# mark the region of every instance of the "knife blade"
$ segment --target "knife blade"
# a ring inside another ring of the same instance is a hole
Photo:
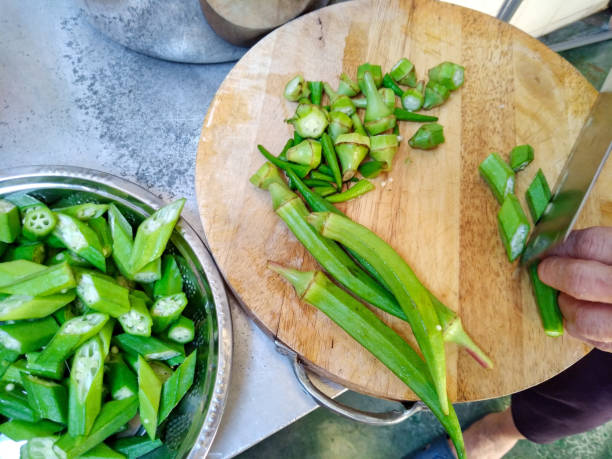
[[[552,198],[541,218],[537,223],[520,260],[522,265],[529,265],[541,258],[555,246],[563,242],[570,233],[612,149],[612,71],[607,77],[596,101],[577,139],[553,189]]]

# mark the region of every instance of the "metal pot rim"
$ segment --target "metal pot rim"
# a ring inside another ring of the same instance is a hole
[[[192,226],[184,218],[180,218],[176,229],[192,249],[203,269],[212,294],[215,307],[218,329],[217,347],[218,345],[217,366],[214,383],[205,419],[196,441],[188,456],[189,458],[204,457],[208,453],[219,426],[227,398],[230,378],[232,354],[232,326],[228,299],[221,276],[207,248]],[[0,188],[7,184],[10,192],[31,188],[33,179],[62,178],[91,181],[122,193],[136,206],[140,203],[155,209],[164,204],[163,200],[137,184],[108,173],[82,167],[45,165],[46,166],[27,166],[4,169],[0,171]],[[47,182],[47,188],[51,188],[52,182]],[[35,184],[45,185],[44,180]],[[15,182],[10,184],[5,182]]]

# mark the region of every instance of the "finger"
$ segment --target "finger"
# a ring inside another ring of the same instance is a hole
[[[558,257],[547,257],[538,265],[538,275],[544,283],[575,298],[586,301],[612,303],[612,267],[597,261]]]
[[[571,333],[570,333],[568,329],[568,333],[578,339],[591,346],[599,349],[606,352],[612,352],[612,342],[604,343],[606,342],[599,342],[590,340],[575,336]]]
[[[572,231],[566,241],[551,250],[547,255],[550,256],[557,256],[591,260],[598,261],[605,264],[612,265],[612,227],[593,227],[581,230]]]
[[[602,343],[612,343],[612,305],[603,303],[582,301],[561,292],[558,298],[559,307],[565,319],[564,325],[566,330],[573,336],[587,341]]]

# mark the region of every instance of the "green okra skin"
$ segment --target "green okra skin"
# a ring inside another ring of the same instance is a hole
[[[166,361],[169,366],[174,367],[181,364],[185,361],[185,355],[181,354],[168,360]]]
[[[358,134],[365,136],[368,135],[358,114],[356,113],[351,116],[351,120],[353,124],[354,131]]]
[[[310,177],[315,180],[318,180],[327,182],[331,184],[335,184],[335,178],[333,177],[318,171],[319,170],[315,170],[310,173]]]
[[[385,74],[382,81],[382,85],[387,88],[391,89],[398,97],[402,96],[404,92],[398,85],[391,75],[387,73],[388,74]]]
[[[448,413],[449,405],[446,387],[445,351],[441,325],[432,303],[429,291],[422,284],[408,265],[394,249],[367,228],[340,215],[327,212],[309,214],[307,220],[321,235],[334,240],[351,249],[365,259],[383,278],[406,315],[432,376],[443,412]]]
[[[165,330],[175,321],[180,317],[188,302],[185,294],[182,292],[173,295],[162,297],[156,300],[150,310],[151,316],[153,322],[152,329],[155,334]]]
[[[53,249],[66,249],[68,248],[54,233],[50,233],[44,241],[47,246]]]
[[[47,265],[53,265],[62,263],[66,262],[71,266],[86,268],[91,268],[92,266],[88,261],[78,255],[74,253],[69,250],[62,250],[51,257],[47,261]]]
[[[373,83],[376,88],[380,88],[382,84],[383,77],[382,70],[380,65],[375,65],[368,63],[364,63],[358,67],[357,72],[357,82],[359,87],[364,94],[366,93],[365,88],[366,88],[365,77],[365,73],[370,73],[372,77]]]
[[[95,267],[101,271],[106,273],[106,263],[105,258],[102,252],[102,247],[99,239],[96,233],[85,223],[71,216],[57,212],[58,221],[52,234],[60,240],[68,248],[73,252],[90,262]]]
[[[153,451],[163,445],[162,441],[159,439],[151,440],[145,436],[141,436],[139,437],[134,437],[120,438],[113,443],[113,448],[117,451],[125,455],[129,459],[136,459]]]
[[[179,366],[168,379],[164,383],[162,387],[160,402],[158,420],[159,423],[166,419],[169,414],[178,404],[192,385],[194,379],[196,363],[196,351],[193,351]]]
[[[339,190],[342,186],[342,175],[340,169],[340,167],[332,138],[327,134],[323,132],[321,139],[321,144],[324,158],[332,173],[337,187]]]
[[[501,205],[509,193],[514,193],[515,179],[515,174],[511,167],[502,159],[498,153],[492,153],[479,164],[479,172],[485,181],[489,186],[493,194]]]
[[[395,102],[396,102],[394,93],[391,89],[387,88],[380,88],[378,91],[381,98],[385,104],[389,109],[393,111],[395,107]]]
[[[0,414],[8,418],[30,422],[38,422],[40,418],[39,414],[30,405],[26,394],[22,387],[13,383],[8,383],[0,385]]]
[[[29,243],[24,243],[17,245],[9,246],[4,255],[3,259],[6,261],[25,260],[34,262],[40,264],[42,264],[45,258],[45,247],[43,243],[39,242],[31,242]]]
[[[138,387],[136,375],[121,358],[108,363],[108,387],[112,398],[116,400],[120,400],[134,396],[138,394]]]
[[[424,96],[423,109],[428,110],[440,105],[444,103],[448,98],[450,94],[450,90],[445,86],[434,81],[430,80],[427,84],[425,88]]]
[[[428,74],[430,81],[433,81],[446,87],[448,90],[453,91],[463,85],[465,68],[457,64],[447,61],[429,69]]]
[[[194,337],[194,330],[195,328],[193,320],[183,316],[182,316],[168,328],[167,335],[168,339],[175,342],[184,344],[193,341]]]
[[[98,313],[92,313],[85,315],[76,317],[64,323],[53,337],[43,351],[34,358],[28,360],[27,368],[40,372],[44,375],[56,379],[60,379],[63,372],[63,362],[80,346],[88,340],[99,333],[109,319],[109,315]],[[46,374],[43,369],[49,369]]]
[[[348,180],[352,178],[357,171],[359,166],[368,153],[370,146],[370,137],[356,133],[350,133],[339,135],[335,142],[335,149],[341,165],[342,171],[342,180]]]
[[[346,73],[341,73],[337,93],[341,95],[345,95],[349,97],[352,97],[358,94],[360,91],[359,85],[349,77]]]
[[[45,378],[50,378],[56,380],[62,379],[66,366],[64,361],[48,361],[39,363],[36,361],[41,352],[34,352],[26,354],[27,363],[25,371],[29,374],[31,374]]]
[[[150,284],[160,279],[161,277],[161,258],[157,258],[146,265],[137,272],[132,275],[132,279],[137,282]]]
[[[302,139],[309,138],[318,139],[327,127],[329,122],[327,112],[322,108],[316,105],[307,103],[305,104],[299,104],[293,117],[286,120],[287,123],[292,124],[296,132]]]
[[[367,106],[367,99],[364,94],[363,96],[357,97],[352,99],[353,103],[354,104],[356,108],[361,108],[365,109]]]
[[[547,180],[540,168],[527,190],[525,196],[532,219],[534,223],[537,223],[543,214],[551,199],[551,192]]]
[[[24,295],[10,295],[5,298],[0,299],[0,321],[11,320],[19,320],[43,318],[53,313],[71,302],[75,299],[75,291],[71,291],[63,294],[57,294],[41,297],[35,297]]]
[[[510,165],[512,169],[516,172],[524,169],[533,161],[534,157],[534,149],[529,144],[515,146],[510,153]]]
[[[283,94],[286,100],[291,101],[297,101],[302,97],[307,97],[309,92],[307,83],[304,79],[302,75],[297,75],[289,80],[286,85]]]
[[[12,203],[4,199],[0,199],[0,242],[5,243],[13,243],[19,235],[21,231],[21,225],[19,211],[17,207]]]
[[[399,145],[398,136],[394,134],[380,134],[375,136],[370,136],[370,151],[369,153],[370,157],[376,161],[382,162],[386,171],[391,170],[392,166],[392,162],[397,152]]]
[[[109,355],[111,342],[116,321],[114,319],[110,318],[105,324],[102,328],[98,334],[98,338],[99,338],[102,350],[103,360]]]
[[[414,87],[417,83],[416,72],[414,64],[405,58],[401,58],[392,68],[389,74],[394,80],[400,84],[409,86]]]
[[[146,360],[140,356],[138,370],[138,387],[139,409],[140,419],[151,440],[155,440],[157,427],[158,413],[162,386],[161,382]]]
[[[68,400],[66,388],[61,384],[51,381],[39,378],[35,376],[22,373],[21,375],[23,384],[27,394],[27,398],[30,405],[38,414],[42,418],[66,425],[67,421],[67,412]]]
[[[124,276],[129,277],[129,261],[131,256],[133,244],[133,238],[132,227],[120,211],[114,204],[110,204],[108,211],[108,220],[112,242],[112,251],[111,256],[117,267]]]
[[[51,233],[57,224],[57,216],[48,207],[43,204],[28,208],[23,217],[21,230],[22,234],[26,239],[34,241],[43,239]]]
[[[323,197],[328,196],[337,192],[337,189],[333,186],[315,186],[311,188],[314,192]]]
[[[359,172],[363,177],[368,178],[376,178],[383,170],[386,166],[386,164],[380,161],[374,161],[369,161],[361,164],[359,168]]]
[[[28,208],[42,204],[42,202],[34,197],[30,196],[27,192],[20,191],[22,192],[15,192],[3,197],[3,199],[8,201],[15,205],[19,210],[22,215],[26,212]]]
[[[281,275],[293,285],[299,297],[323,312],[370,352],[403,381],[431,410],[448,432],[460,457],[465,457],[465,453],[461,429],[452,405],[448,405],[446,410],[440,402],[436,386],[432,381],[428,367],[414,350],[401,337],[385,324],[369,309],[334,284],[322,272],[302,272],[269,263],[269,267]]]
[[[307,166],[311,169],[318,167],[321,161],[321,156],[322,150],[320,142],[312,139],[305,139],[304,141],[288,149],[286,153],[287,159],[290,161]]]
[[[330,107],[330,112],[340,112],[344,113],[348,116],[352,115],[356,112],[356,108],[352,100],[347,96],[339,95],[333,102]]]
[[[421,82],[417,83],[416,87],[405,90],[401,96],[401,103],[403,108],[408,111],[413,112],[421,109],[424,103],[424,84],[421,80]],[[396,112],[396,116],[400,121],[401,119]]]
[[[76,293],[86,306],[97,311],[104,313],[116,318],[130,311],[129,290],[93,272],[84,271],[77,275],[78,281],[76,289]]]
[[[178,265],[173,255],[164,255],[162,258],[162,275],[160,279],[155,282],[153,293],[155,298],[176,294],[182,292],[183,288],[183,279]]]
[[[147,303],[141,296],[130,294],[129,298],[130,304],[130,311],[118,317],[118,319],[124,332],[130,334],[144,336],[150,336],[153,322],[151,316],[147,307]]]
[[[329,135],[334,142],[339,135],[349,133],[353,126],[353,122],[351,119],[351,117],[342,112],[330,112],[330,122],[328,128]],[[355,113],[351,116],[357,116]]]
[[[412,112],[404,108],[395,107],[394,112],[397,119],[402,121],[425,122],[434,122],[438,120],[438,117],[434,116],[426,115],[421,114]]]
[[[295,144],[293,139],[291,138],[289,139],[288,139],[280,154],[278,156],[279,159],[286,161],[286,154],[287,150],[293,146]]]
[[[183,354],[185,350],[181,350],[180,346],[176,346],[176,343],[166,342],[156,338],[133,335],[125,333],[115,336],[115,341],[118,347],[126,352],[143,356],[148,360],[168,360]]]
[[[21,278],[14,283],[0,287],[0,293],[16,295],[35,296],[46,296],[58,293],[64,293],[77,285],[72,271],[70,267],[67,263],[54,265]]]
[[[327,200],[333,203],[345,202],[360,196],[368,192],[373,190],[375,187],[371,182],[365,179],[361,179],[350,188],[343,192],[325,197]]]
[[[26,359],[22,359],[9,363],[8,367],[0,379],[3,382],[10,382],[18,384],[22,384],[21,376],[22,372],[26,372]],[[11,351],[0,350],[0,359],[6,360],[1,355]],[[11,358],[8,360],[12,360],[12,356]]]
[[[19,259],[20,260],[9,261],[0,263],[0,286],[6,286],[14,283],[20,279],[29,275],[46,269],[47,267],[44,265],[27,260]]]
[[[366,71],[363,76],[363,85],[362,89],[367,99],[367,105],[364,120],[364,126],[370,135],[374,135],[379,134],[388,129],[392,129],[396,123],[396,119],[392,109],[389,108],[377,90],[374,81],[370,72]]]
[[[129,264],[130,272],[135,273],[139,271],[146,265],[156,259],[161,257],[164,251],[186,201],[183,197],[163,207],[155,212],[141,223],[137,229]]]
[[[413,148],[428,150],[436,147],[445,141],[443,131],[443,127],[437,123],[429,123],[421,126],[409,140],[408,143]]]
[[[10,350],[15,351],[19,354],[24,354],[30,352],[35,351],[48,344],[59,328],[55,320],[51,317],[46,317],[42,319],[30,321],[20,321],[13,323],[4,323],[0,325],[0,344]]]
[[[538,262],[528,266],[528,270],[532,285],[536,302],[544,331],[549,336],[554,337],[558,337],[564,334],[563,318],[559,308],[557,299],[559,292],[553,288],[543,283],[538,276]]]
[[[105,218],[101,216],[89,219],[88,224],[91,228],[96,233],[101,244],[103,257],[108,258],[112,253],[112,245],[113,243],[110,228]]]
[[[461,321],[457,314],[431,295],[432,301],[442,325],[445,341],[454,342],[463,347],[485,368],[492,368],[493,364],[489,357],[476,345],[464,330]],[[389,288],[384,280],[376,270],[362,257],[357,252],[345,247],[350,254],[358,263],[354,268],[349,264],[349,268],[353,273],[361,271],[361,266],[371,277],[366,276],[361,278],[369,284],[371,289],[377,292],[377,296],[371,296],[369,300],[363,296],[359,295],[367,301],[378,308],[403,320],[408,320],[404,312],[390,292]],[[344,214],[328,201],[314,193],[297,178],[295,177],[298,189],[312,210],[316,212],[332,212],[344,216]],[[334,274],[330,273],[334,278],[338,279]]]
[[[50,436],[61,431],[65,428],[64,425],[47,420],[40,420],[36,422],[31,422],[19,420],[12,420],[0,424],[0,434],[3,434],[14,441],[20,441],[29,440],[33,438]]]
[[[12,365],[16,362],[19,357],[19,353],[16,351],[8,349],[0,343],[0,376],[3,381],[7,381],[5,377]],[[20,383],[20,380],[16,382]]]
[[[318,171],[330,177],[333,177],[333,172],[330,166],[326,164],[323,164],[319,166]]]
[[[138,406],[138,397],[131,397],[123,400],[116,400],[105,403],[102,407],[88,435],[82,436],[73,436],[68,433],[61,436],[53,445],[53,451],[57,453],[62,459],[75,459],[91,449],[122,428],[122,426],[135,416]]]
[[[275,157],[261,145],[258,145],[257,147],[261,154],[269,161],[276,166],[286,171],[291,170],[295,171],[301,178],[305,177],[310,171],[310,167],[305,165],[299,164],[294,164],[287,161],[282,161]]]
[[[512,262],[520,256],[525,247],[530,228],[528,220],[518,200],[513,193],[507,195],[498,213],[498,226],[501,238],[505,248],[509,261]]]
[[[331,183],[327,181],[315,179],[308,179],[308,178],[303,180],[303,182],[307,185],[311,187],[323,187],[331,185]]]
[[[96,336],[87,341],[79,347],[74,356],[71,369],[69,386],[68,421],[68,433],[73,436],[84,435],[88,434],[101,408],[102,402],[102,388],[104,368],[104,355],[100,339]]]
[[[102,217],[107,211],[110,205],[106,204],[99,204],[90,202],[66,207],[54,208],[53,211],[62,213],[83,221],[90,221],[94,219]]]
[[[308,86],[310,90],[310,101],[316,105],[320,105],[322,96],[323,86],[321,81],[309,81]]]
[[[120,452],[116,451],[104,443],[100,443],[85,453],[79,456],[79,459],[124,459],[127,457]]]

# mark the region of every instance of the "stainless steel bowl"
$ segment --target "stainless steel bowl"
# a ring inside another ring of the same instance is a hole
[[[150,457],[202,457],[207,454],[219,425],[227,395],[230,375],[232,351],[232,335],[231,318],[225,288],[219,273],[209,253],[195,231],[183,218],[179,220],[171,240],[171,247],[179,256],[189,304],[186,314],[191,316],[196,324],[196,334],[194,346],[198,353],[195,380],[191,389],[171,415],[161,434],[165,447],[152,453]],[[95,200],[101,202],[114,201],[133,223],[138,223],[162,205],[163,201],[136,184],[106,173],[76,167],[54,166],[35,166],[0,170],[0,196],[19,191],[26,191],[47,202],[68,196],[77,201]],[[1,456],[7,459],[9,450],[16,450],[15,445],[9,446],[12,441],[5,437],[0,439]]]

